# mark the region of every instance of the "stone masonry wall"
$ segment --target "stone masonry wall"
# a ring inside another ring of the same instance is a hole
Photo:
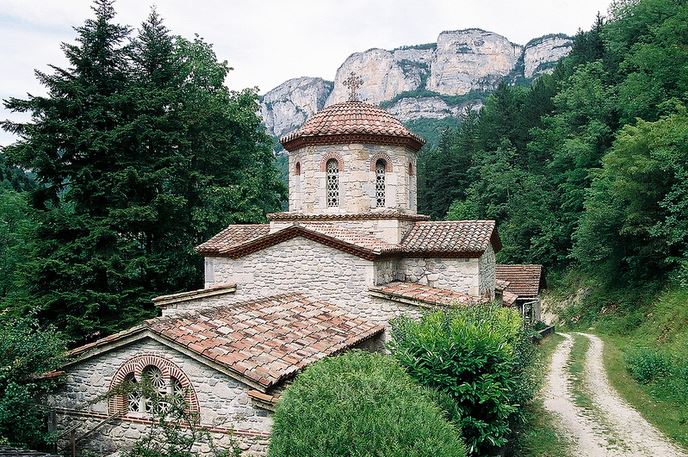
[[[265,453],[268,434],[271,427],[271,419],[268,412],[253,405],[247,393],[250,388],[226,375],[177,352],[151,339],[146,339],[94,357],[68,368],[64,386],[53,396],[53,404],[57,409],[59,431],[76,424],[82,424],[77,431],[77,437],[108,416],[107,401],[97,400],[109,390],[114,374],[125,362],[138,355],[155,355],[170,361],[179,367],[189,379],[198,400],[201,424],[215,430],[216,444],[221,445],[229,440],[228,430],[235,428],[234,436],[248,455],[261,455]],[[146,415],[111,421],[78,445],[80,449],[89,449],[101,456],[129,446],[142,437],[151,426],[145,422]]]
[[[417,191],[416,178],[416,153],[404,147],[387,145],[350,144],[344,145],[310,146],[289,153],[289,211],[310,214],[328,214],[365,213],[374,210],[395,209],[415,214],[417,208],[416,195]],[[334,157],[340,161],[339,182],[339,207],[328,208],[326,202],[326,174],[323,165],[328,159]],[[390,162],[391,170],[386,173],[385,179],[386,189],[385,208],[376,208],[375,189],[375,172],[370,163],[383,156]],[[297,161],[301,173],[297,175]]]
[[[226,283],[237,283],[237,293],[224,296],[226,304],[283,293],[298,292],[338,306],[348,314],[384,324],[401,313],[415,314],[418,310],[413,307],[369,296],[368,287],[399,278],[399,271],[394,274],[395,260],[378,261],[380,268],[376,270],[376,263],[300,237],[298,237],[238,259],[216,257],[206,258],[206,287]],[[192,309],[180,303],[176,311]],[[202,306],[197,303],[191,306]]]
[[[480,288],[478,276],[479,266],[479,259],[447,258],[406,258],[401,261],[401,267],[405,281],[414,282],[435,287],[448,289],[469,294],[475,296],[479,295]]]

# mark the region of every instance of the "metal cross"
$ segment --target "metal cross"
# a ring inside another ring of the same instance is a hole
[[[352,71],[346,80],[343,81],[343,84],[348,87],[349,91],[349,101],[358,101],[357,92],[358,88],[364,84],[362,78]]]

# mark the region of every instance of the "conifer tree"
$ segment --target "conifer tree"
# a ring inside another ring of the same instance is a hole
[[[76,44],[62,45],[70,65],[66,68],[51,67],[53,74],[36,73],[48,90],[48,96],[7,100],[7,108],[33,114],[31,123],[3,123],[3,127],[18,134],[21,139],[5,151],[10,160],[35,172],[39,184],[33,204],[43,211],[43,219],[36,232],[36,256],[24,266],[30,290],[27,301],[14,307],[19,313],[37,307],[38,316],[63,328],[76,342],[124,328],[154,314],[150,299],[154,295],[202,287],[202,261],[192,248],[231,222],[260,222],[267,211],[277,210],[284,193],[273,165],[271,143],[257,117],[257,97],[254,91],[230,92],[224,82],[230,69],[225,62],[218,62],[211,46],[198,37],[192,41],[171,35],[154,10],[134,36],[129,28],[116,23],[112,0],[96,0],[93,8],[96,16],[77,28]]]

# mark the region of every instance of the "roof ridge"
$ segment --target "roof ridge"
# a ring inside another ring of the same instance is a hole
[[[310,302],[314,301],[301,292],[284,292],[284,293],[253,298],[245,301],[240,301],[223,305],[210,305],[205,307],[176,313],[172,315],[164,316],[160,316],[145,320],[144,323],[150,330],[150,325],[156,323],[172,321],[178,319],[202,315],[207,312],[242,308],[248,306],[253,305],[266,300],[283,300],[287,298],[294,297],[304,298]]]

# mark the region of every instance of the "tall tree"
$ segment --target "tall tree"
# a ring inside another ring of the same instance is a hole
[[[219,62],[210,45],[198,38],[192,41],[171,35],[154,10],[133,38],[129,28],[116,24],[111,0],[96,0],[94,7],[95,17],[77,29],[77,44],[62,46],[71,65],[49,75],[38,73],[41,81],[48,89],[48,96],[6,101],[8,109],[33,113],[32,123],[19,124],[6,122],[2,126],[19,134],[21,139],[5,151],[11,160],[35,171],[40,185],[36,205],[45,211],[44,222],[37,231],[37,254],[24,270],[32,278],[30,295],[24,307],[39,306],[39,316],[64,328],[73,339],[82,340],[120,329],[155,313],[149,299],[154,295],[201,286],[201,261],[192,248],[230,222],[256,222],[262,220],[266,211],[278,209],[284,191],[274,168],[270,142],[257,117],[257,96],[253,91],[231,92],[223,85],[230,69],[226,62]]]

